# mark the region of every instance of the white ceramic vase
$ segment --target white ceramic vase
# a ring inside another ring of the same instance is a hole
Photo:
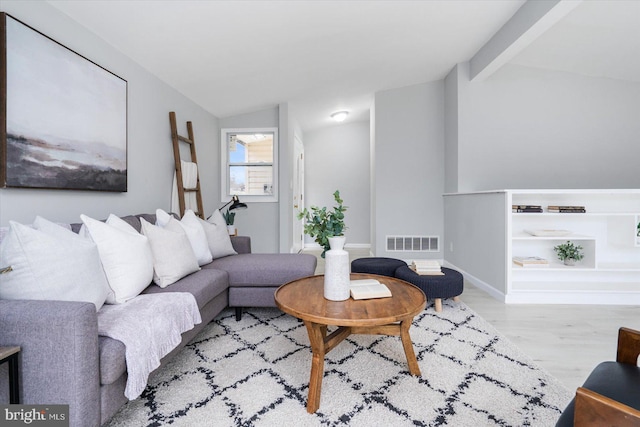
[[[350,298],[350,277],[349,256],[348,252],[344,250],[345,236],[337,236],[329,238],[330,250],[326,251],[325,256],[324,294],[325,299],[335,301],[342,301]]]

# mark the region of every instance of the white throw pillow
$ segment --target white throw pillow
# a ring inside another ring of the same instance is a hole
[[[174,283],[183,277],[196,271],[200,270],[197,260],[184,230],[178,225],[171,225],[171,222],[166,226],[173,229],[164,228],[151,224],[141,217],[142,232],[149,240],[153,256],[154,264],[154,268],[153,281],[159,286],[164,288]]]
[[[0,244],[4,238],[8,233],[10,228],[7,226],[5,227],[0,227]],[[72,231],[71,226],[70,224],[64,223],[53,223],[56,225],[65,229],[69,231]],[[31,228],[35,228],[33,224],[29,225],[27,225]]]
[[[153,277],[153,260],[150,246],[147,238],[139,233],[125,221],[114,215],[110,215],[106,223],[96,220],[85,215],[80,215],[81,219],[92,240],[96,243],[109,285],[113,292],[107,299],[107,304],[118,304],[123,303],[139,295],[145,288],[151,284]]]
[[[196,255],[199,266],[207,264],[211,262],[213,258],[209,247],[207,238],[203,228],[197,220],[195,213],[191,210],[187,210],[181,220],[179,221],[161,209],[156,209],[156,225],[164,228],[168,224],[174,222],[183,228],[188,238],[193,251]]]
[[[215,210],[211,217],[206,221],[198,219],[205,231],[209,245],[210,250],[214,259],[237,254],[237,253],[233,248],[224,218],[219,210]]]
[[[78,235],[72,231],[69,225],[60,224],[52,222],[37,215],[33,223],[30,227],[34,229],[39,230],[53,237],[58,237],[63,239],[68,238],[74,239],[79,237],[85,241],[86,239]],[[92,242],[88,242],[94,246],[95,246]]]
[[[102,307],[110,291],[100,260],[96,244],[77,235],[73,232],[41,218],[37,218],[34,225],[37,229],[11,221],[9,231],[0,245],[0,266],[11,266],[13,270],[0,276],[0,299],[83,301],[94,303],[97,311]]]

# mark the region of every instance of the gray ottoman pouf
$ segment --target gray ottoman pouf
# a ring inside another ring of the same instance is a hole
[[[425,294],[427,298],[435,300],[435,310],[439,313],[442,309],[442,298],[449,298],[453,297],[454,301],[458,301],[458,297],[463,291],[463,277],[461,273],[455,270],[443,267],[441,269],[444,275],[420,275],[407,266],[401,266],[395,270],[395,277],[413,284],[419,287]]]
[[[394,277],[397,268],[403,266],[407,266],[406,262],[397,259],[380,257],[371,257],[367,258],[360,258],[351,262],[351,273],[364,273],[381,275],[390,277]]]

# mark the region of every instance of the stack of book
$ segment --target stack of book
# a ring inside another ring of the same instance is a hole
[[[548,212],[557,213],[585,213],[586,211],[585,207],[583,206],[548,206],[547,209]]]
[[[420,275],[444,275],[441,269],[440,263],[436,260],[415,260],[411,263],[410,268]]]
[[[543,211],[542,206],[538,205],[512,205],[512,212],[516,213],[517,212],[523,212],[542,213]]]
[[[540,257],[534,256],[528,257],[524,257],[515,256],[513,259],[513,263],[522,267],[549,267],[549,262],[545,259]]]

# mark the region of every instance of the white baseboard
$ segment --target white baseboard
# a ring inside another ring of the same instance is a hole
[[[367,243],[348,243],[346,244],[345,245],[345,249],[369,249],[369,253],[371,253],[370,249],[371,245]],[[315,243],[305,243],[304,245],[304,249],[313,250],[322,250],[322,248],[319,244]]]
[[[464,277],[464,279],[468,281],[478,288],[484,291],[497,300],[506,303],[506,298],[505,294],[496,289],[486,282],[470,274],[464,270],[446,261],[442,264],[446,267],[454,269],[460,272]]]
[[[592,305],[640,305],[640,296],[637,292],[613,291],[601,292],[603,291],[583,291],[579,292],[573,291],[512,291],[507,297],[505,302],[508,304],[541,304]]]

